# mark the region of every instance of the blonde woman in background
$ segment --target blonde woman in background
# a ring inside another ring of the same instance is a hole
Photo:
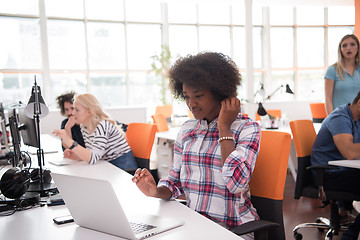
[[[94,164],[100,161],[100,160],[107,161],[122,169],[136,169],[137,167],[133,154],[125,138],[124,133],[115,126],[115,121],[111,119],[108,115],[104,113],[100,104],[96,98],[91,94],[83,94],[76,97],[74,103],[74,110],[73,115],[77,124],[80,124],[82,133],[85,143],[85,148],[81,146],[75,141],[63,130],[54,130],[55,135],[61,138],[63,145],[67,148],[64,152],[64,157],[75,160],[80,160],[88,162],[90,164]]]
[[[360,89],[360,77],[359,54],[359,41],[357,37],[352,34],[348,34],[343,37],[340,42],[338,48],[338,61],[334,64],[328,67],[325,76],[325,103],[326,111],[328,115],[335,109],[339,106],[345,104],[350,103],[357,95]]]

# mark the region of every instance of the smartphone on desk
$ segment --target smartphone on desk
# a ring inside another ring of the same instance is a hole
[[[64,216],[56,217],[53,219],[54,223],[55,223],[59,225],[67,223],[74,222],[74,220],[71,215],[68,215]]]

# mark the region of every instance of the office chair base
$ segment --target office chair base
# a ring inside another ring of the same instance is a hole
[[[319,232],[320,230],[322,233],[325,229],[329,231],[326,233],[325,240],[330,240],[332,239],[334,235],[338,235],[338,232],[341,231],[345,231],[347,230],[347,226],[340,226],[340,229],[337,231],[335,231],[335,229],[330,227],[330,221],[327,219],[322,217],[318,217],[320,218],[317,218],[316,223],[303,223],[298,225],[293,229],[294,239],[299,240],[303,239],[302,234],[298,233],[298,230],[301,228],[317,228]]]

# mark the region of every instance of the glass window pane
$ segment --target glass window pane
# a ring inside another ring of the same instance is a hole
[[[271,100],[289,101],[294,100],[294,94],[292,94],[286,93],[286,87],[285,89],[286,84],[289,84],[289,86],[293,92],[295,92],[294,85],[294,72],[290,71],[272,71],[272,78],[271,91],[266,91],[266,96],[271,95],[272,95]],[[280,87],[278,91],[277,89]],[[279,86],[284,86],[282,87]]]
[[[199,33],[200,51],[215,51],[220,52],[229,56],[231,56],[230,45],[230,31],[229,27],[211,26],[201,26],[203,27],[199,27]]]
[[[194,26],[171,25],[170,25],[169,28],[169,44],[171,53],[174,57],[179,56],[185,56],[189,54],[193,54],[198,52],[197,49],[197,34],[196,27]],[[181,41],[178,40],[181,39]]]
[[[115,20],[122,21],[124,20],[124,4],[122,0],[86,0],[85,3],[86,13],[86,17],[89,19]]]
[[[151,61],[152,61],[150,57],[161,52],[161,35],[160,26],[158,25],[131,24],[127,26],[128,40],[128,63],[129,69],[150,69],[151,65]]]
[[[4,34],[1,35],[0,54],[0,69],[40,69],[42,62],[41,52],[40,29],[39,23],[37,19],[15,18],[0,17],[0,28]]]
[[[19,14],[24,14],[39,15],[39,5],[38,0],[0,0],[0,4],[1,8],[0,7],[0,12],[4,13]]]
[[[86,75],[83,73],[51,73],[51,90],[50,94],[51,98],[47,98],[47,104],[52,108],[57,108],[56,103],[56,97],[66,92],[73,91],[74,91],[78,94],[82,94],[87,92],[87,86]]]
[[[117,107],[126,105],[126,85],[125,74],[100,74],[92,73],[90,76],[91,82],[90,80],[91,88],[90,93],[94,94],[100,102],[103,107]],[[115,94],[108,94],[110,93],[117,93]]]
[[[259,6],[255,5],[253,6],[252,17],[253,25],[261,25],[263,24],[262,13],[262,6]]]
[[[46,0],[45,2],[46,14],[48,17],[60,17],[79,18],[84,18],[83,1],[84,0]]]
[[[310,6],[298,7],[296,8],[297,14],[296,13],[297,23],[299,25],[323,25],[324,23],[324,7]]]
[[[229,5],[222,3],[218,3],[206,2],[208,3],[203,3],[199,4],[199,23],[204,24],[230,24],[230,9]]]
[[[90,68],[95,69],[125,69],[125,49],[124,28],[123,24],[113,23],[99,23],[89,22],[87,26],[88,26],[88,31],[89,57],[89,62]]]
[[[316,100],[323,101],[325,100],[324,87],[324,74],[325,74],[323,70],[300,70],[298,75],[299,79],[299,92],[299,99],[310,100]]]
[[[270,36],[271,48],[270,47],[271,54],[271,66],[274,68],[288,68],[294,66],[294,45],[293,28],[287,27],[272,27],[270,30]]]
[[[328,24],[331,25],[354,25],[355,23],[355,7],[353,6],[331,6],[333,7],[328,7]]]
[[[34,73],[0,73],[0,92],[1,100],[5,108],[11,107],[12,105],[17,104],[20,100],[23,104],[27,104],[30,97],[31,92],[34,81],[34,76],[36,75],[37,84],[41,89],[44,93],[42,75]],[[45,102],[47,103],[46,97]]]
[[[240,3],[233,3],[231,7],[232,7],[232,24],[239,25],[245,25],[245,8],[244,4]]]
[[[182,1],[182,2],[169,1],[171,2],[168,2],[168,19],[169,23],[197,23],[197,16],[196,12],[197,6],[196,8],[196,3]]]
[[[245,49],[245,31],[244,27],[234,27],[233,30],[233,59],[239,68],[245,69],[246,64],[245,63],[246,52]]]
[[[338,56],[338,46],[342,37],[348,34],[352,34],[354,30],[354,28],[352,27],[329,27],[328,30],[328,52],[329,60],[328,64],[330,65],[336,62],[337,62]]]
[[[47,25],[48,27],[48,35],[49,55],[50,69],[85,69],[86,64],[85,63],[86,58],[85,55],[85,43],[84,22],[73,21],[49,20]]]
[[[298,28],[297,39],[297,43],[298,47],[297,51],[298,55],[298,67],[320,67],[324,66],[324,28],[318,28],[312,27],[314,28]]]
[[[254,27],[253,30],[253,57],[254,67],[257,68],[262,68],[262,56],[263,52],[262,43],[262,28],[260,27]]]
[[[293,25],[293,7],[289,6],[280,7],[276,6],[277,7],[270,7],[270,24],[273,25]]]
[[[129,75],[129,89],[128,93],[130,96],[130,105],[144,105],[145,102],[147,106],[148,105],[157,105],[161,104],[161,98],[160,94],[153,94],[160,92],[160,84],[158,84],[161,78],[152,77],[154,76],[145,72],[131,72]]]
[[[160,22],[161,20],[161,5],[159,0],[146,1],[140,0],[127,0],[126,3],[126,19],[129,21],[134,21],[155,22]]]

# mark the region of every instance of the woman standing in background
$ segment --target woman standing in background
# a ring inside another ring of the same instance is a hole
[[[340,105],[351,103],[356,96],[360,89],[360,77],[359,54],[359,41],[357,37],[352,34],[348,34],[343,37],[340,42],[338,48],[338,61],[334,64],[328,67],[325,76],[325,103],[326,111],[328,115],[336,108]]]

